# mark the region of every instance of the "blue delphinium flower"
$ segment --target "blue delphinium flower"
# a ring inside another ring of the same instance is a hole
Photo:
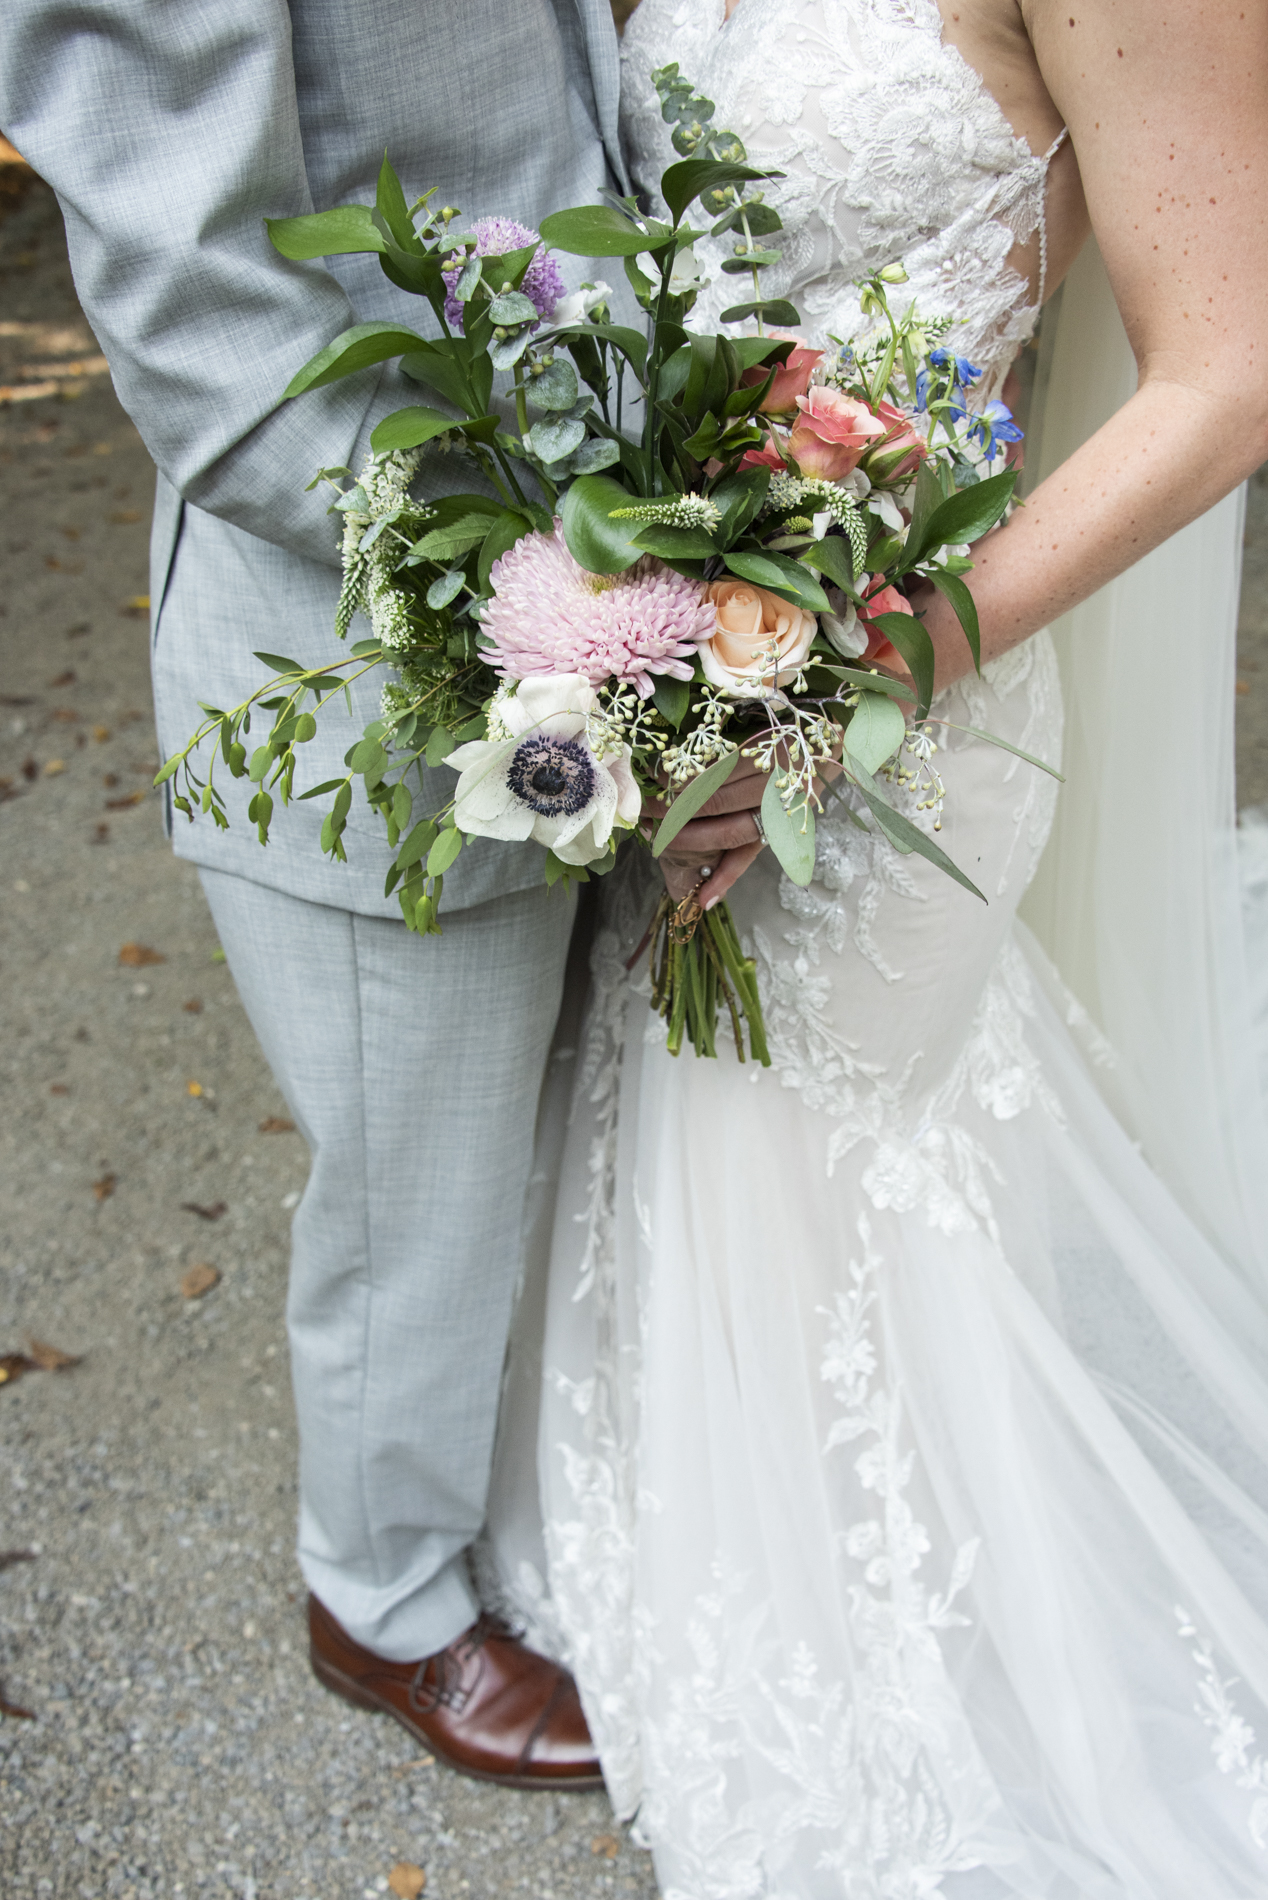
[[[950,372],[948,396],[950,419],[958,419],[967,413],[957,391],[970,387],[979,380],[983,372],[966,358],[940,347],[931,351],[929,360],[935,369]],[[927,409],[930,377],[928,369],[923,369],[917,374],[916,393],[916,406],[919,411]]]
[[[969,387],[981,378],[983,371],[965,358],[943,348],[935,348],[930,354],[930,362],[940,370],[952,366],[953,381],[961,387]]]
[[[988,453],[992,453],[996,444],[1018,442],[1023,439],[1023,432],[1014,419],[1011,411],[1002,401],[992,400],[972,421],[969,433],[977,436]]]

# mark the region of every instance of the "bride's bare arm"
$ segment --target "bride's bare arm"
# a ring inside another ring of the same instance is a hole
[[[1037,490],[1009,524],[976,550],[971,584],[982,624],[984,658],[999,655],[1095,591],[1213,504],[1268,457],[1268,86],[1268,0],[1021,0],[1021,14],[1048,91],[1069,128],[1091,217],[1140,371],[1140,389],[1127,405]],[[953,617],[937,597],[919,600],[938,653],[940,685],[968,671],[967,649]]]

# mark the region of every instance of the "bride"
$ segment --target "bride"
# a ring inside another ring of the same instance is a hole
[[[1238,503],[1219,499],[1268,453],[1268,389],[1256,319],[1266,295],[1265,7],[1125,0],[725,0],[642,0],[624,39],[625,128],[635,176],[654,180],[672,155],[649,74],[674,59],[765,168],[787,229],[782,283],[814,344],[858,326],[852,279],[900,259],[922,312],[949,315],[991,398],[1093,222],[1105,261],[1083,256],[1046,331],[1028,455],[1055,471],[978,555],[973,579],[989,661],[978,679],[938,601],[920,602],[939,653],[946,847],[988,895],[982,906],[926,864],[830,815],[820,823],[815,882],[800,890],[762,850],[743,784],[681,834],[670,877],[690,885],[706,864],[758,959],[773,1069],[667,1056],[633,951],[650,910],[638,863],[604,895],[584,1017],[561,1042],[548,1095],[530,1257],[508,1380],[486,1555],[491,1589],[576,1673],[615,1807],[651,1848],[666,1899],[1247,1900],[1268,1890],[1268,1146],[1248,1042],[1232,848],[1231,721]],[[954,728],[976,725],[1056,762],[1065,703],[1064,787]],[[727,296],[721,278],[694,318],[709,329]],[[1136,380],[1108,284],[1143,372]]]

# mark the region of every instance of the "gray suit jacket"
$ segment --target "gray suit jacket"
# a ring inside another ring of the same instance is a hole
[[[391,285],[372,256],[289,264],[269,244],[262,219],[370,200],[386,148],[411,200],[432,184],[469,219],[498,212],[535,227],[549,211],[588,200],[622,175],[617,136],[618,49],[607,0],[192,0],[7,0],[0,46],[0,126],[60,196],[79,298],[110,362],[114,383],[159,469],[150,565],[155,693],[160,745],[166,756],[196,727],[199,698],[228,708],[263,681],[255,648],[314,662],[333,657],[339,538],[324,496],[303,489],[320,465],[358,466],[379,417],[420,395],[394,368],[374,369],[279,407],[279,396],[295,369],[344,328],[374,318],[428,328],[428,306]],[[356,797],[348,831],[349,864],[332,866],[319,852],[320,799],[279,814],[265,850],[244,817],[246,792],[223,775],[233,825],[227,834],[176,816],[175,846],[183,856],[317,901],[367,913],[398,914],[382,890],[389,859],[383,827]],[[469,905],[541,880],[539,849],[477,841],[446,877],[446,905]],[[340,774],[344,752],[377,709],[377,683],[355,690],[353,717],[335,713],[304,752],[307,784]],[[438,489],[471,483],[452,459],[436,457],[424,475]],[[451,794],[455,775],[443,768],[429,775],[428,799],[437,805]],[[560,259],[573,284],[595,275],[582,260]]]

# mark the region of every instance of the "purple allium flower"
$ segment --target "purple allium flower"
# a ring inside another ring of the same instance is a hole
[[[674,572],[649,555],[622,574],[606,577],[585,571],[568,552],[558,520],[553,535],[526,534],[492,566],[491,580],[496,593],[482,616],[481,627],[494,641],[488,657],[504,679],[523,679],[536,675],[582,674],[597,688],[612,678],[632,683],[641,697],[650,697],[656,673],[689,681],[697,646],[712,634],[717,616],[702,583]]]
[[[534,305],[543,320],[549,320],[556,304],[566,293],[566,287],[554,257],[540,247],[529,265],[522,281],[521,289]],[[472,227],[478,255],[502,255],[540,241],[538,233],[511,219],[488,217],[476,221]],[[458,280],[459,270],[443,273],[447,289],[445,316],[451,327],[461,331],[464,326],[465,307],[453,293]],[[492,286],[495,293],[502,287]]]

